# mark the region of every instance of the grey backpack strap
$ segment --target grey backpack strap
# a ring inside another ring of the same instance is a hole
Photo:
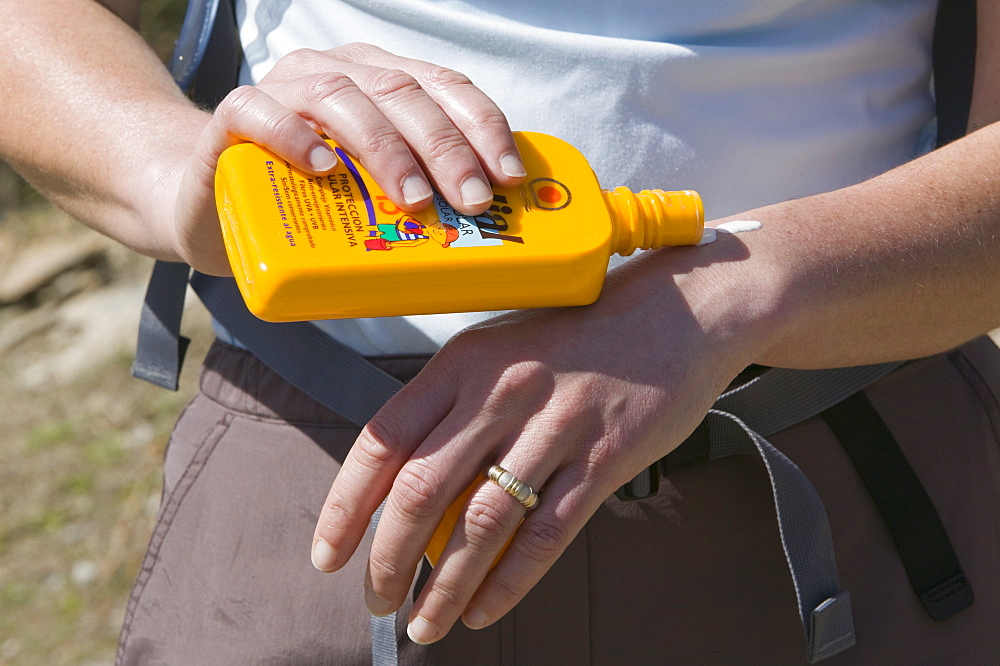
[[[179,376],[189,339],[179,335],[190,268],[187,264],[157,261],[149,281],[140,319],[136,356],[131,367],[131,375],[170,390],[178,390]]]
[[[796,370],[777,368],[770,369],[745,384],[723,394],[714,405],[715,409],[737,415],[750,428],[765,437],[819,414],[901,366],[901,361],[881,364],[819,370]]]
[[[233,279],[214,277],[195,272],[191,280],[192,286],[211,313],[240,343],[276,373],[320,403],[358,425],[366,424],[388,399],[404,385],[401,381],[379,369],[357,352],[330,337],[308,322],[271,323],[260,320],[247,310]],[[325,371],[319,372],[316,359],[321,359]]]
[[[189,0],[183,22],[168,63],[169,71],[177,86],[202,105],[213,106],[237,83],[238,39],[231,0]],[[179,334],[190,267],[185,264],[157,260],[148,284],[141,317],[137,352],[131,371],[134,376],[171,390],[177,390],[180,372],[189,340]],[[215,84],[211,90],[202,91],[192,88],[206,55],[211,61],[213,71],[205,73]],[[219,63],[229,63],[225,68]]]

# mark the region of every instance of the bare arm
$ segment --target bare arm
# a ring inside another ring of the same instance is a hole
[[[210,116],[194,107],[176,88],[163,66],[134,29],[103,5],[87,0],[42,0],[30,3],[0,3],[0,40],[14,57],[3,58],[0,68],[6,99],[0,110],[0,151],[40,192],[95,228],[146,254],[160,258],[176,258],[174,244],[164,216],[149,214],[162,194],[149,192],[163,182],[163,173],[178,152],[189,150]],[[138,22],[139,1],[106,2],[134,25]]]
[[[1000,325],[1000,160],[1000,2],[983,0],[978,3],[977,61],[968,136],[874,179],[837,192],[758,210],[770,232],[746,239],[756,263],[753,273],[777,276],[776,291],[769,296],[773,316],[762,323],[772,334],[761,333],[760,362],[793,367],[824,367],[921,356],[945,350]]]

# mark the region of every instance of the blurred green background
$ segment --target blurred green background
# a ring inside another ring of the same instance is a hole
[[[186,333],[194,339],[181,391],[173,394],[130,377],[129,371],[143,289],[151,263],[88,230],[46,202],[5,165],[0,163],[0,496],[0,664],[111,664],[129,592],[152,529],[160,498],[160,473],[163,453],[173,421],[194,390],[197,363],[211,337],[206,316],[196,308],[187,315]],[[183,18],[186,0],[147,0],[143,6],[143,34],[165,61]]]

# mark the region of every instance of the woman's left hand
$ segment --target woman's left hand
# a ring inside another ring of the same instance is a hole
[[[728,236],[710,246],[651,251],[609,274],[604,293],[596,304],[585,307],[513,312],[461,332],[441,350],[415,379],[388,401],[362,432],[343,464],[320,516],[314,538],[313,562],[320,570],[333,571],[344,565],[361,541],[372,514],[388,494],[370,555],[365,601],[374,615],[385,615],[401,607],[425,549],[446,508],[487,468],[496,463],[539,492],[540,501],[530,512],[497,484],[483,480],[470,498],[437,566],[413,607],[408,633],[415,642],[430,643],[443,637],[460,617],[471,629],[490,625],[519,602],[546,572],[605,499],[644,468],[676,447],[692,432],[726,384],[746,365],[747,349],[732,336],[734,322],[715,316],[720,289],[708,276],[707,262],[739,263],[746,249],[736,237]],[[513,535],[509,546],[492,570],[491,565]]]

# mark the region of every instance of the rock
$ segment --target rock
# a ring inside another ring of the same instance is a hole
[[[11,637],[0,643],[0,660],[6,662],[14,660],[20,653],[23,647],[22,641],[15,637]]]
[[[89,560],[80,560],[73,564],[70,575],[70,579],[75,586],[80,587],[87,587],[94,583],[97,579],[99,572],[97,564]]]
[[[67,273],[81,267],[94,266],[106,259],[109,242],[90,232],[80,232],[61,239],[49,238],[22,249],[15,253],[0,274],[0,306],[13,304],[26,300]],[[66,281],[56,293],[76,291],[72,281]]]

